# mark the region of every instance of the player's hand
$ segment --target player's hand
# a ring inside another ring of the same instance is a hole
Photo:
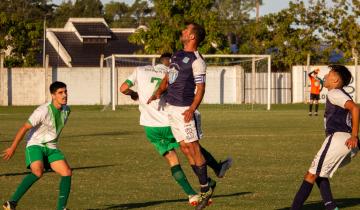
[[[10,160],[13,155],[14,155],[15,151],[16,150],[10,147],[8,148],[7,149],[3,151],[2,156],[3,159],[7,161],[8,160]]]
[[[149,104],[153,101],[159,98],[155,95],[153,95],[148,99],[147,104]]]
[[[358,138],[354,136],[353,136],[349,138],[345,143],[346,146],[350,149],[352,149],[358,146]]]
[[[189,121],[193,119],[194,112],[195,110],[189,108],[189,109],[186,110],[181,114],[184,115],[184,119],[185,123],[191,122]]]
[[[136,99],[137,101],[139,97],[137,92],[133,91],[130,96],[132,100],[136,101]]]

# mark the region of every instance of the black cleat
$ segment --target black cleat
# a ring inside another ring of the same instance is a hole
[[[3,209],[6,210],[16,210],[17,203],[14,201],[6,201],[3,205]]]
[[[219,178],[223,178],[224,177],[226,172],[232,165],[232,161],[233,161],[231,157],[229,157],[224,161],[220,161],[221,168],[219,172],[217,174],[216,172],[216,176]]]
[[[200,199],[198,204],[195,208],[195,210],[201,210],[205,208],[208,204],[213,194],[214,190],[216,186],[216,182],[213,180],[209,178],[209,187],[208,191],[200,194]]]

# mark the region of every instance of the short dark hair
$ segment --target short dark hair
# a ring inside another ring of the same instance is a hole
[[[50,88],[50,93],[53,94],[59,89],[62,88],[66,88],[66,84],[62,82],[58,81],[56,81],[51,84],[49,90]]]
[[[347,86],[348,86],[351,80],[352,76],[349,70],[345,66],[341,65],[329,65],[329,68],[335,72],[340,76],[342,83],[342,87]]]
[[[165,53],[164,53],[160,56],[160,60],[162,60],[164,58],[171,58],[172,56],[172,54],[167,52]]]
[[[206,33],[205,29],[200,25],[196,23],[192,23],[194,22],[188,24],[186,25],[191,25],[193,26],[192,31],[194,33],[196,40],[197,44],[199,44],[205,39]]]

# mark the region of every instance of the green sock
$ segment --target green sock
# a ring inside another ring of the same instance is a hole
[[[184,192],[188,195],[193,195],[197,194],[191,186],[186,177],[186,176],[183,171],[180,165],[176,165],[172,167],[171,166],[171,171],[172,175],[179,185],[183,188]]]
[[[21,198],[27,191],[39,178],[32,173],[30,173],[30,174],[26,176],[20,184],[15,192],[12,196],[10,200],[13,201],[18,202]]]
[[[66,206],[68,198],[70,193],[71,183],[71,176],[63,176],[61,177],[60,186],[60,190],[57,207],[58,210],[63,210]]]

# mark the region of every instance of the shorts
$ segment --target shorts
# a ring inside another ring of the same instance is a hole
[[[169,123],[171,127],[172,132],[177,142],[185,141],[185,143],[188,143],[196,141],[202,138],[201,123],[201,117],[200,112],[196,110],[194,113],[193,119],[189,121],[191,122],[185,123],[184,119],[184,115],[182,113],[190,107],[188,106],[183,107],[177,106],[175,106],[167,104],[167,106],[165,107],[169,117]]]
[[[315,94],[311,93],[310,96],[310,100],[320,100],[320,94]]]
[[[152,127],[144,126],[145,132],[148,140],[153,144],[155,148],[161,156],[165,155],[167,152],[175,149],[179,147],[179,145],[176,141],[171,131],[171,127]]]
[[[321,148],[318,152],[313,161],[309,170],[310,174],[315,174],[321,177],[327,178],[331,178],[336,170],[340,167],[346,166],[357,153],[360,149],[357,147],[350,150],[345,144],[346,140],[351,137],[351,133],[341,132],[337,132],[328,136],[325,140]]]
[[[33,145],[32,146],[26,147],[25,154],[25,158],[26,166],[29,170],[31,164],[36,161],[42,161],[44,165],[44,169],[48,170],[51,169],[50,164],[51,163],[55,161],[61,160],[65,160],[65,157],[62,152],[58,149],[51,149],[45,146]]]

